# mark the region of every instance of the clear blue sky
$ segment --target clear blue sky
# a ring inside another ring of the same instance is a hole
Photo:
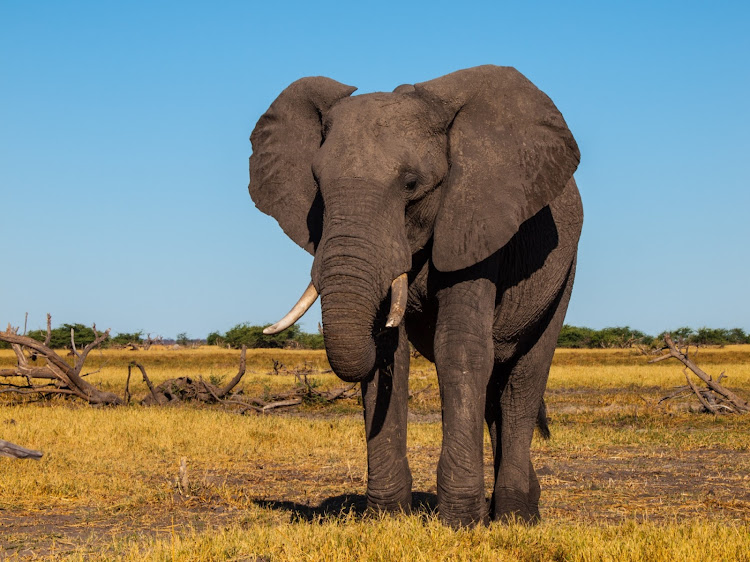
[[[288,240],[274,221],[258,212],[247,195],[249,135],[256,121],[285,86],[301,76],[324,75],[370,92],[434,78],[458,69],[487,63],[515,66],[556,101],[581,147],[582,161],[577,176],[586,212],[576,285],[566,322],[598,328],[624,324],[654,333],[681,325],[750,328],[750,189],[750,32],[749,2],[443,2],[439,1],[321,2],[101,2],[0,0],[0,323],[22,324],[28,310],[31,327],[41,327],[49,310],[55,323],[90,322],[121,332],[140,330],[169,337],[185,330],[193,338],[243,322],[267,323],[283,315],[308,283],[311,257]],[[314,331],[320,313],[316,307],[301,323],[304,330]]]

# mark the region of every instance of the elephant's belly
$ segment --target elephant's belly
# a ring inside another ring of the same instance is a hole
[[[571,180],[563,194],[549,206],[527,221],[508,245],[499,252],[500,264],[493,332],[496,362],[505,362],[526,352],[538,339],[557,310],[569,277],[573,272],[582,222],[580,199],[575,183]]]
[[[496,307],[492,334],[496,363],[505,363],[527,352],[541,335],[557,309],[564,289],[567,273],[567,269],[552,283],[540,283],[535,279],[507,289],[499,296],[499,301]]]

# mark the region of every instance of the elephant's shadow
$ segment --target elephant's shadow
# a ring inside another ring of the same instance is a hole
[[[257,500],[253,503],[261,507],[289,512],[292,521],[303,521],[310,522],[321,521],[325,518],[343,516],[352,514],[360,519],[368,514],[366,496],[359,494],[344,494],[327,498],[317,506],[312,506],[290,501],[274,500]],[[421,492],[413,492],[411,513],[416,515],[427,516],[437,513],[437,497],[435,493]]]

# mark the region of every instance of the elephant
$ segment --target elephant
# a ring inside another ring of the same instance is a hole
[[[320,295],[325,348],[332,370],[343,380],[361,383],[367,450],[367,507],[384,511],[411,509],[412,481],[406,445],[410,345],[436,365],[442,409],[442,446],[437,469],[438,516],[449,526],[460,527],[517,519],[534,524],[539,518],[540,486],[529,455],[535,427],[549,435],[543,397],[557,340],[570,298],[583,216],[580,196],[573,176],[580,159],[578,146],[554,103],[515,68],[486,65],[457,71],[425,82],[401,85],[392,91],[351,96],[356,89],[326,77],[305,77],[290,84],[260,117],[252,133],[249,192],[258,209],[276,219],[286,235],[314,256],[309,287],[287,316],[265,331],[273,334],[293,325]],[[483,458],[484,423],[488,426],[494,460],[494,486],[490,500],[485,497]]]

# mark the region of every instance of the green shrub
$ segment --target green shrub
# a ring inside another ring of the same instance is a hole
[[[683,327],[670,332],[672,339],[676,342],[695,345],[717,345],[721,346],[731,344],[741,344],[750,343],[750,337],[740,328],[726,329],[722,328],[716,329],[702,327],[697,330],[693,330],[687,327]],[[663,339],[664,334],[660,334],[659,338]]]
[[[307,333],[301,332],[297,340],[302,348],[307,349],[324,349],[324,339],[322,334],[316,333]]]
[[[625,348],[632,347],[634,344],[645,343],[653,338],[638,330],[633,330],[628,326],[623,327],[608,327],[598,331],[594,331],[590,343],[590,347],[597,348]]]

